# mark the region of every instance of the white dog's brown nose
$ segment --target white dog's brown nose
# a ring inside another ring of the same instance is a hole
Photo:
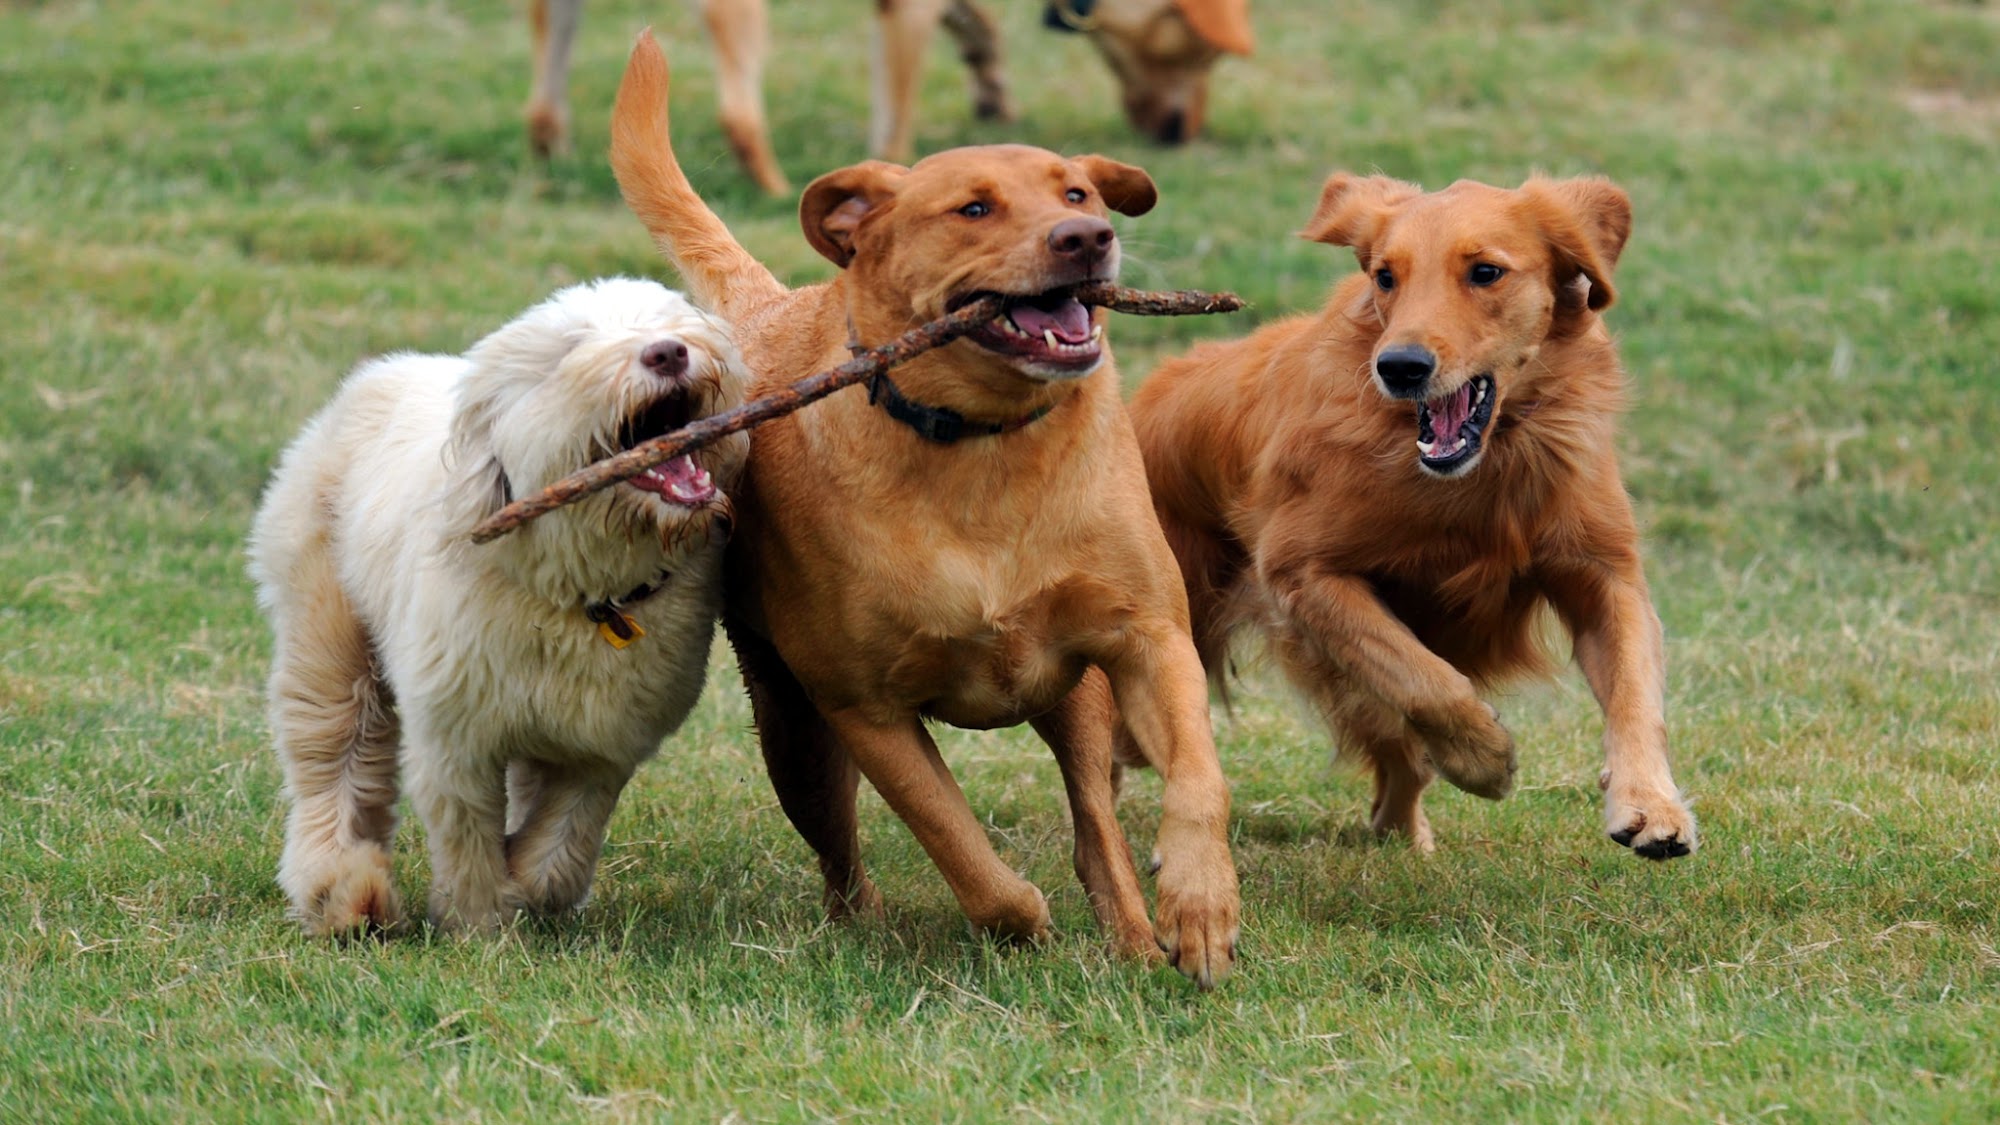
[[[640,362],[655,374],[664,378],[677,377],[686,373],[689,365],[689,355],[687,347],[683,342],[672,338],[662,338],[646,345],[640,355]]]

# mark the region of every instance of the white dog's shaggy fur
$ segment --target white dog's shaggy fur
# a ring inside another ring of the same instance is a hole
[[[428,836],[433,872],[429,914],[444,929],[488,932],[523,909],[546,913],[579,904],[588,892],[610,813],[630,774],[685,717],[700,691],[719,603],[721,557],[730,521],[725,489],[739,476],[749,443],[742,434],[556,511],[485,547],[469,544],[465,533],[501,505],[632,443],[742,401],[743,363],[724,326],[654,282],[614,279],[566,288],[475,345],[464,358],[399,354],[361,365],[285,454],[255,520],[250,566],[277,637],[269,690],[269,718],[292,804],[279,880],[310,934],[393,926],[400,918],[389,867],[400,750],[405,784]],[[627,621],[644,631],[621,649],[604,634]]]

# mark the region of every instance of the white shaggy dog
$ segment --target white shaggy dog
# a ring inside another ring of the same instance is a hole
[[[631,773],[686,716],[702,685],[720,594],[720,562],[730,523],[726,489],[740,474],[749,441],[741,434],[548,514],[488,546],[470,545],[465,534],[512,496],[527,495],[596,459],[742,401],[743,363],[723,324],[656,283],[619,278],[566,288],[475,345],[464,358],[399,354],[361,365],[283,456],[251,533],[251,570],[276,634],[268,713],[292,804],[279,880],[309,934],[392,927],[400,918],[389,867],[400,750],[408,792],[427,831],[433,870],[430,917],[445,930],[490,931],[523,909],[546,913],[578,905],[588,893],[610,813]]]

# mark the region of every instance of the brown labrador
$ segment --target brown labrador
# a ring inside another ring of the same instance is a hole
[[[1142,170],[1094,155],[1069,158],[1021,145],[949,150],[908,168],[873,161],[825,174],[805,189],[800,216],[808,241],[843,270],[833,281],[789,291],[743,249],[688,184],[668,141],[665,60],[649,33],[637,42],[614,109],[612,163],[628,201],[697,296],[733,320],[757,394],[838,363],[985,292],[1009,297],[1008,312],[973,335],[907,363],[871,388],[855,387],[754,431],[750,475],[739,488],[725,620],[751,695],[766,765],[787,816],[818,854],[831,915],[880,909],[859,853],[855,809],[857,777],[864,774],[917,836],[976,928],[1033,940],[1050,926],[1044,896],[1000,859],[934,745],[926,720],[980,729],[1030,722],[1055,753],[1071,803],[1077,872],[1119,953],[1168,961],[1206,987],[1231,969],[1238,928],[1238,889],[1226,837],[1229,797],[1211,740],[1206,683],[1193,644],[1178,569],[1155,516],[1103,329],[1103,318],[1066,295],[1068,286],[1116,276],[1120,249],[1106,213],[1142,214],[1155,203],[1155,187]],[[1113,696],[1144,758],[1164,774],[1157,926],[1152,925],[1112,803]]]

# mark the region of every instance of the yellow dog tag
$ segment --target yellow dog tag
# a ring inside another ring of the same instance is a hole
[[[586,608],[587,616],[597,623],[600,637],[614,647],[621,650],[637,639],[646,635],[644,630],[632,617],[616,607],[608,604],[597,604]]]

